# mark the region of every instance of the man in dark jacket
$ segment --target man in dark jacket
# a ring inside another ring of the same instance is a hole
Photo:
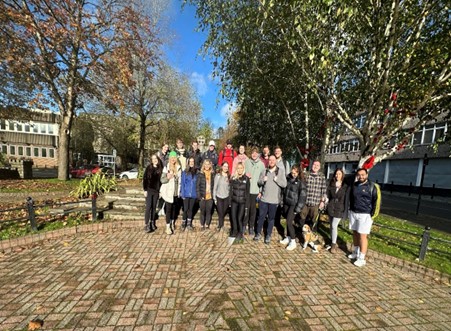
[[[192,158],[190,157],[194,158],[195,162],[196,169],[199,171],[201,169],[202,163],[202,155],[198,147],[198,142],[193,140],[191,149],[189,150],[187,159]]]
[[[218,155],[215,149],[215,143],[212,139],[209,143],[209,145],[208,150],[203,153],[202,156],[202,162],[208,159],[209,160],[212,162],[212,167],[214,172],[215,171],[218,164]]]
[[[368,180],[368,173],[366,169],[360,168],[357,172],[357,181],[351,186],[350,197],[350,210],[349,215],[350,223],[350,227],[353,231],[353,253],[347,257],[351,259],[356,259],[354,265],[361,267],[366,264],[365,257],[368,246],[368,240],[367,236],[370,232],[373,221],[372,218],[376,209],[377,197],[377,191],[373,183]]]

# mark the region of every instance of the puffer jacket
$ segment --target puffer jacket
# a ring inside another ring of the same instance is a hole
[[[327,212],[329,216],[337,218],[345,218],[346,216],[347,194],[348,186],[343,182],[341,187],[337,190],[334,181],[327,187],[327,195],[328,201],[327,208]]]
[[[294,178],[290,173],[287,177],[287,185],[284,191],[284,205],[291,206],[295,206],[294,212],[299,213],[305,205],[307,194],[307,188],[306,183],[299,178]]]
[[[196,190],[197,178],[198,176],[197,171],[194,175],[190,172],[183,171],[181,177],[181,189],[180,194],[183,199],[186,198],[197,198],[197,194]]]
[[[199,172],[196,185],[197,197],[200,201],[201,200],[205,199],[206,195],[206,178],[204,172]],[[212,198],[213,200],[214,186],[214,178],[215,176],[212,170],[211,176],[210,187],[211,185],[210,190]]]
[[[160,181],[162,173],[162,169],[159,171],[151,164],[146,167],[143,178],[143,189],[144,191],[159,192],[161,186],[161,182]]]
[[[250,186],[250,182],[249,178],[245,175],[241,175],[243,176],[236,178],[232,178],[231,182],[230,183],[230,194],[231,202],[234,203],[243,204],[247,204],[247,202],[249,198]]]

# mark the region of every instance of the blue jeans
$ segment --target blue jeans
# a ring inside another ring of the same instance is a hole
[[[278,204],[271,204],[260,201],[259,204],[259,216],[257,228],[257,234],[261,234],[261,233],[266,216],[268,215],[268,221],[267,236],[271,236],[274,225],[274,221],[276,212],[277,210]]]

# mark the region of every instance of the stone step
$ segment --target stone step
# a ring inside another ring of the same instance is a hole
[[[129,210],[117,209],[114,209],[110,210],[104,211],[104,219],[123,220],[144,220],[144,210],[141,212],[132,212]]]

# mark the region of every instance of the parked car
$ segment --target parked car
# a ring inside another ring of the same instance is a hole
[[[134,179],[138,178],[138,168],[133,168],[133,169],[126,171],[122,172],[117,176],[121,179]]]
[[[106,177],[112,177],[114,176],[114,172],[113,168],[105,166],[100,168],[100,171],[105,174]]]
[[[84,178],[96,173],[100,170],[100,166],[96,165],[85,165],[83,166],[79,166],[81,167],[71,169],[69,175],[70,178]]]

